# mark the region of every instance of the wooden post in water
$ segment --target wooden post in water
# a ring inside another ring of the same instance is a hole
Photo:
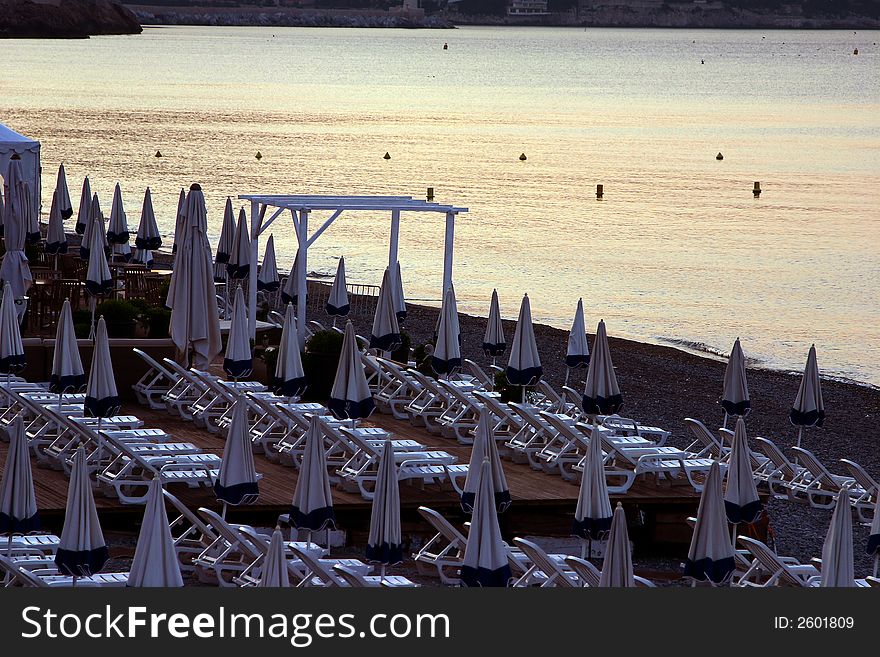
[[[434,200],[434,189],[433,187],[429,187],[427,188],[426,199],[429,203],[430,202]]]
[[[762,190],[761,189],[759,180],[754,182],[753,193],[754,197],[757,198],[760,196]]]
[[[596,189],[596,195],[597,199],[601,199],[603,198],[604,190],[604,185],[602,184],[597,184]]]

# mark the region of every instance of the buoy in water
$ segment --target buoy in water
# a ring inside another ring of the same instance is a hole
[[[718,152],[715,159],[720,161],[724,159],[723,154],[720,152]]]
[[[701,64],[705,64],[705,60],[703,59],[701,59]]]
[[[859,53],[859,51],[857,47],[855,50],[854,48],[853,55],[858,55]]]
[[[262,155],[260,151],[257,151],[255,157],[257,160],[261,160],[263,156]]]
[[[604,185],[602,184],[597,184],[596,189],[596,198],[598,199],[602,199],[604,194]]]
[[[759,180],[754,182],[753,190],[753,194],[756,199],[760,196],[762,190],[761,189]]]
[[[527,155],[526,157],[525,153],[521,153],[520,157],[519,155],[519,160],[522,161],[526,161],[527,159]]]
[[[434,189],[433,187],[429,187],[427,188],[426,199],[429,203],[430,202],[434,200]]]
[[[443,48],[443,50],[448,50],[448,43],[444,43]]]
[[[157,158],[159,158],[163,157],[160,151],[158,149],[155,154],[156,159]]]
[[[388,160],[392,159],[389,152],[386,152],[383,157],[383,159]]]

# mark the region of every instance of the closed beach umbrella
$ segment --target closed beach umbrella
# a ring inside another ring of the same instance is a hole
[[[462,359],[461,354],[459,320],[454,289],[451,285],[445,295],[441,309],[437,341],[432,356],[431,364],[435,374],[448,376],[453,374],[461,368]]]
[[[347,320],[343,340],[343,344],[331,393],[328,407],[332,414],[339,419],[362,419],[367,417],[373,412],[375,405],[366,378],[352,323]]]
[[[585,387],[582,402],[585,413],[589,415],[607,415],[617,413],[623,402],[623,398],[618,385],[609,347],[604,320],[600,320],[597,330],[585,383]]]
[[[52,203],[50,209],[45,248],[45,252],[50,255],[54,255],[63,254],[68,252],[68,243],[59,206],[57,189],[53,194]]]
[[[73,211],[67,182],[65,169],[63,163],[59,167],[56,182],[55,193],[57,196],[58,209],[62,220],[68,219],[73,215]]]
[[[118,182],[115,187],[109,223],[107,230],[107,240],[109,244],[123,244],[128,243],[130,236],[126,214],[124,208],[122,194],[120,185]]]
[[[182,187],[179,196],[178,205],[176,214],[174,236],[174,242],[172,246],[172,253],[176,255],[178,249],[178,245],[182,242],[187,231],[187,202],[188,196]],[[203,206],[205,201],[202,198]]]
[[[407,315],[407,311],[402,281],[401,268],[400,263],[396,262],[396,272],[394,272],[392,284],[392,295],[394,308],[398,323],[403,323]]]
[[[93,243],[96,242],[100,244],[105,255],[109,255],[109,243],[107,242],[105,220],[100,207],[100,202],[97,194],[94,194],[91,205],[92,216],[87,224],[81,240],[80,249],[80,258],[84,260],[89,260]]]
[[[734,550],[728,530],[721,490],[721,481],[722,477],[719,464],[715,461],[711,467],[702,492],[696,521],[684,570],[684,576],[699,581],[707,580],[715,584],[722,584],[728,581],[735,569]]]
[[[30,183],[23,183],[25,203],[24,203],[26,222],[26,242],[29,244],[38,244],[41,240],[41,234],[39,218],[39,208],[35,208]]]
[[[625,513],[622,504],[618,502],[614,512],[601,574],[599,586],[603,588],[614,587],[635,587],[633,567]]]
[[[85,449],[81,446],[76,450],[70,476],[64,522],[59,545],[54,562],[62,574],[74,576],[90,576],[98,573],[109,559],[109,552],[102,531],[96,508],[86,462]]]
[[[492,428],[492,417],[488,411],[483,410],[474,433],[474,438],[468,471],[461,499],[462,509],[467,513],[473,513],[476,495],[480,481],[481,468],[484,460],[488,460],[494,498],[494,503],[498,513],[504,512],[511,504],[511,498],[509,488],[499,455],[495,438]]]
[[[280,530],[277,526],[272,535],[268,551],[262,564],[260,581],[257,586],[271,588],[290,587],[290,583],[286,557],[284,540]]]
[[[0,185],[0,237],[4,236],[3,235],[3,228],[5,209],[5,193],[4,189],[5,185]]]
[[[497,290],[493,289],[486,329],[484,334],[482,346],[487,356],[491,356],[494,360],[498,356],[502,355],[506,349],[506,344],[503,327],[501,319]]]
[[[88,177],[85,177],[83,182],[79,206],[77,212],[77,220],[75,224],[75,232],[80,235],[83,235],[91,218],[91,208],[92,194]]]
[[[3,287],[2,305],[0,305],[0,374],[11,375],[22,371],[26,365],[26,360],[18,320],[11,284],[7,283]]]
[[[348,315],[350,310],[350,305],[347,291],[346,282],[345,264],[344,257],[340,257],[337,267],[336,273],[325,308],[328,315],[334,318],[334,323],[336,317],[344,317]]]
[[[150,251],[156,250],[161,247],[162,242],[154,212],[150,188],[148,187],[145,192],[142,208],[141,216],[135,240],[136,249]]]
[[[5,181],[7,188],[4,212],[4,242],[6,250],[0,265],[0,281],[11,284],[14,298],[19,299],[25,296],[32,283],[32,277],[26,256],[24,252],[29,208],[26,187],[22,181],[21,163],[19,159],[10,159]],[[24,312],[23,305],[20,313]]]
[[[132,250],[128,242],[113,244],[111,248],[111,257],[116,261],[128,262],[132,260]]]
[[[236,225],[232,201],[231,197],[227,197],[224,213],[224,217],[221,229],[220,237],[216,248],[215,265],[226,265],[229,261],[233,250],[236,233]],[[225,267],[223,267],[220,276],[220,280],[224,280],[225,274]]]
[[[480,475],[478,480],[473,513],[461,570],[461,580],[464,585],[470,587],[506,587],[511,578],[507,548],[503,542],[494,501],[491,468],[488,458],[484,460],[480,467]]]
[[[297,251],[289,274],[286,279],[281,292],[281,301],[286,304],[291,303],[296,306],[298,302],[298,271],[299,251]]]
[[[16,417],[5,429],[9,438],[9,445],[0,488],[0,534],[28,533],[38,530],[40,525],[34,490],[31,466],[28,450],[28,440],[20,417]]]
[[[273,374],[272,387],[276,394],[288,397],[298,397],[302,395],[307,387],[307,383],[302,364],[298,337],[297,333],[295,312],[292,304],[287,304],[281,338],[278,350],[275,370]]]
[[[70,301],[66,298],[63,303],[56,331],[56,335],[50,379],[49,391],[61,394],[71,390],[79,390],[85,385],[86,380],[74,330]]]
[[[177,556],[169,525],[161,483],[158,478],[154,478],[150,483],[140,532],[127,583],[127,587],[183,587],[183,581]]]
[[[181,235],[180,251],[176,254],[166,305],[172,309],[170,329],[172,339],[177,348],[180,361],[189,367],[189,351],[193,351],[193,366],[199,369],[207,369],[214,358],[222,349],[216,294],[213,279],[213,264],[210,244],[207,237],[205,201],[200,185],[194,184],[187,199],[185,214],[187,224]]]
[[[386,439],[380,460],[374,497],[372,502],[370,528],[366,550],[366,556],[368,560],[382,564],[384,573],[384,566],[402,562],[403,556],[400,517],[400,504],[399,487],[393,447],[391,441]]]
[[[98,321],[90,371],[85,392],[84,409],[87,416],[100,418],[109,417],[117,413],[121,406],[121,401],[118,395],[109,348],[109,344],[106,325],[102,315]]]
[[[852,514],[848,490],[844,487],[838,493],[828,532],[824,541],[822,551],[821,587],[855,587],[852,527]]]
[[[218,500],[230,505],[253,504],[259,497],[258,477],[255,467],[247,414],[247,407],[244,401],[239,400],[234,404],[218,477],[214,484],[214,492]]]
[[[802,379],[790,413],[790,420],[794,425],[799,427],[797,446],[800,448],[803,428],[814,426],[821,427],[825,418],[825,412],[817,361],[815,345],[811,345],[809,352]]]
[[[400,328],[394,306],[393,291],[390,270],[386,268],[379,294],[370,337],[370,348],[382,351],[391,351],[401,344]]]
[[[231,278],[239,280],[247,278],[249,275],[251,267],[250,256],[250,239],[247,219],[243,207],[239,214],[234,238],[233,247],[227,266],[227,273]]]
[[[85,282],[86,291],[93,296],[100,296],[110,292],[113,286],[113,279],[108,264],[103,239],[103,219],[99,216],[92,224],[89,231],[91,240],[88,250],[88,263]]]
[[[280,283],[277,269],[273,235],[270,235],[266,244],[263,261],[262,261],[257,279],[257,289],[266,292],[274,292],[279,289]]]
[[[739,338],[736,338],[725,370],[723,392],[721,404],[727,416],[744,416],[750,411],[750,401],[745,366],[745,360]]]
[[[612,524],[612,509],[608,492],[604,466],[604,459],[598,426],[594,426],[592,432],[585,459],[572,533],[588,541],[605,539]]]
[[[585,327],[582,298],[578,300],[576,312],[569,336],[565,361],[567,368],[586,368],[589,364],[590,358],[590,354]]]
[[[543,372],[535,338],[528,295],[524,295],[521,305],[506,372],[509,384],[523,386],[534,385],[542,376]]]
[[[140,248],[134,250],[131,257],[131,262],[134,264],[140,264],[145,266],[147,270],[151,270],[154,263],[153,251],[145,249],[138,249]]]
[[[253,363],[244,296],[241,286],[236,291],[223,365],[224,372],[235,379],[251,375]]]
[[[754,522],[761,515],[762,505],[757,490],[750,462],[750,452],[744,419],[740,416],[737,421],[727,472],[727,481],[724,499],[725,510],[728,521],[733,524]]]
[[[312,416],[307,432],[303,460],[299,470],[290,513],[290,522],[295,527],[311,531],[318,531],[336,528],[323,436],[317,416]]]

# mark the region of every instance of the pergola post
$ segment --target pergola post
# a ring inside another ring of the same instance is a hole
[[[450,211],[446,213],[445,232],[444,255],[443,284],[441,295],[441,301],[445,296],[446,292],[452,284],[452,274],[453,260],[454,240],[455,212]]]
[[[260,229],[260,203],[257,201],[251,201],[251,240],[250,244],[251,254],[251,265],[250,274],[248,277],[248,320],[249,334],[251,339],[255,341],[256,335],[256,320],[257,310],[256,306],[257,294],[256,277],[257,279],[258,251],[258,240]]]
[[[306,325],[307,285],[306,279],[307,265],[308,237],[308,220],[309,210],[304,208],[299,211],[299,220],[297,224],[298,256],[297,287],[297,332],[301,351],[305,346]]]
[[[400,210],[392,210],[391,217],[391,228],[389,244],[389,270],[396,276],[398,257],[399,228],[400,226]]]

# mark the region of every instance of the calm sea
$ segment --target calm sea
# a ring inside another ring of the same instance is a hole
[[[464,28],[453,31],[177,27],[147,30],[141,37],[96,37],[86,41],[0,41],[0,121],[43,142],[45,212],[59,161],[65,161],[75,206],[86,173],[109,211],[113,185],[121,181],[131,226],[137,225],[144,187],[151,185],[161,229],[171,232],[179,187],[198,180],[206,191],[211,229],[218,235],[225,196],[247,193],[423,194],[432,185],[439,201],[468,206],[456,233],[455,282],[461,311],[485,314],[492,287],[498,287],[504,315],[515,317],[522,293],[529,292],[535,319],[568,328],[577,299],[583,296],[589,328],[604,317],[610,334],[724,353],[738,335],[749,358],[765,366],[800,369],[813,341],[824,373],[880,385],[880,45],[880,32]],[[343,214],[310,251],[309,270],[332,273],[337,256],[346,255],[350,281],[378,284],[387,259],[388,217]],[[416,215],[402,221],[400,259],[408,298],[438,303],[442,267],[443,219]],[[280,269],[288,268],[295,248],[290,227],[276,222],[274,229]],[[759,200],[750,193],[755,180],[764,190]],[[605,199],[594,198],[598,183],[605,185]]]

